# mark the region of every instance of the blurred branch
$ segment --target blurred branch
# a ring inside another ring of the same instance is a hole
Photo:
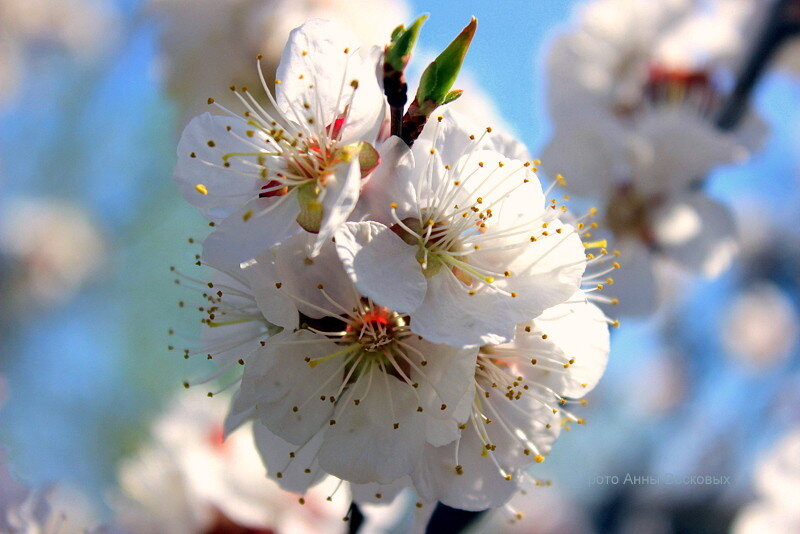
[[[483,517],[484,512],[473,512],[452,508],[441,503],[439,503],[430,519],[426,532],[429,534],[435,534],[444,532],[457,533],[463,532],[471,526],[478,520]]]
[[[353,502],[350,507],[349,513],[348,528],[348,534],[356,534],[359,530],[364,521],[364,517],[361,512],[358,506]]]
[[[715,122],[717,127],[723,131],[730,131],[736,128],[747,111],[750,95],[773,58],[781,46],[791,37],[800,32],[800,0],[775,0],[765,23],[752,48],[742,69],[738,74],[734,88],[721,108]]]

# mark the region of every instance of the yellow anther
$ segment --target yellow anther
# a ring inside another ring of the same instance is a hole
[[[537,454],[534,458],[537,463],[541,463],[544,462],[545,459],[543,455],[539,454]]]
[[[208,191],[207,187],[203,184],[197,184],[195,187],[196,191],[203,195],[207,195]]]

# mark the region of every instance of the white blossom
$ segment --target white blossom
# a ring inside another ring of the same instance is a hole
[[[268,322],[287,328],[245,359],[243,380],[230,417],[240,421],[242,412],[262,423],[267,429],[313,460],[310,464],[299,459],[293,463],[293,472],[311,484],[320,470],[357,484],[375,483],[390,484],[411,472],[426,443],[443,445],[457,438],[458,430],[453,411],[470,386],[477,349],[464,349],[434,344],[410,333],[406,316],[360,295],[338,262],[333,243],[326,243],[317,257],[310,259],[294,237],[251,262],[243,271],[250,278],[257,301]],[[298,313],[288,314],[285,303],[292,303],[303,317],[298,330]],[[292,472],[283,470],[280,478],[292,477]]]
[[[175,178],[185,198],[218,225],[204,244],[204,258],[213,263],[237,266],[295,232],[303,230],[309,233],[309,246],[314,254],[351,213],[358,198],[362,175],[372,169],[360,167],[359,155],[373,149],[360,143],[374,143],[385,114],[384,98],[377,81],[378,50],[365,50],[350,32],[333,23],[314,19],[292,32],[279,65],[273,112],[269,112],[254,99],[246,87],[237,94],[247,110],[243,117],[204,114],[195,118],[186,128],[179,144]]]
[[[410,330],[432,341],[460,346],[496,343],[511,340],[515,325],[570,297],[579,286],[586,263],[583,246],[575,228],[558,220],[560,211],[549,206],[530,162],[505,157],[488,128],[482,133],[463,125],[463,119],[448,113],[427,126],[422,138],[410,150],[396,137],[387,141],[380,150],[384,161],[365,186],[363,205],[370,222],[346,223],[336,235],[338,253],[359,290],[378,303],[410,314]],[[385,272],[397,272],[397,276],[386,279]]]
[[[460,408],[469,411],[469,420],[461,426],[462,434],[454,443],[443,447],[427,447],[421,465],[411,478],[422,499],[439,501],[456,508],[476,510],[502,506],[525,484],[532,482],[524,468],[544,461],[564,422],[584,423],[562,406],[581,398],[593,388],[604,372],[609,352],[608,323],[602,311],[587,301],[583,293],[577,292],[569,302],[552,307],[535,319],[519,325],[512,343],[482,346],[476,363],[473,395],[465,399]]]

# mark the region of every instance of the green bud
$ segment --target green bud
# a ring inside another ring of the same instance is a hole
[[[392,33],[391,43],[386,48],[384,57],[384,61],[396,72],[402,72],[408,63],[412,54],[422,27],[429,15],[425,14],[416,19],[412,25],[406,29],[405,26],[398,26]]]
[[[454,101],[461,97],[463,93],[463,90],[453,90],[446,94],[444,101],[443,100],[442,104],[446,104]]]
[[[396,41],[399,36],[404,32],[406,31],[406,30],[405,26],[401,24],[401,25],[397,26],[392,32],[390,39],[390,43]]]
[[[455,82],[477,28],[477,19],[473,16],[471,21],[437,58],[429,64],[422,75],[416,97],[421,109],[428,114],[437,106],[446,103],[449,96],[451,101],[458,97],[451,95],[451,88]]]

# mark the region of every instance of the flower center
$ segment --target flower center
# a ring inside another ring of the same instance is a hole
[[[716,109],[720,100],[720,94],[708,70],[698,69],[694,70],[688,69],[672,68],[657,64],[651,64],[648,69],[647,77],[637,98],[633,99],[619,99],[614,106],[614,113],[621,118],[631,118],[639,113],[652,108],[674,106],[681,106],[693,110],[701,117],[709,117]]]
[[[638,193],[629,183],[618,186],[611,199],[606,214],[606,222],[615,236],[627,236],[636,238],[648,244],[655,244],[651,226],[651,212],[658,199],[648,198]]]
[[[408,335],[403,331],[407,323],[402,316],[386,308],[376,306],[371,308],[367,308],[362,312],[349,320],[342,340],[347,342],[360,344],[364,351],[371,353],[391,348],[401,336]]]

